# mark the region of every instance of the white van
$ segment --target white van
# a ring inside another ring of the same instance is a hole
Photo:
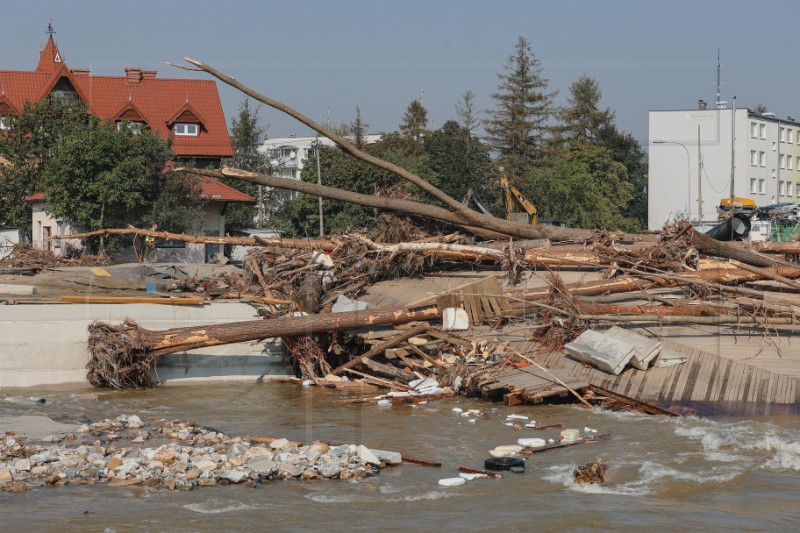
[[[244,229],[232,231],[230,234],[235,237],[245,237],[252,238],[256,236],[264,238],[274,238],[282,236],[277,230],[267,229],[247,228],[249,229]],[[240,245],[236,245],[231,248],[230,262],[241,263],[250,249],[255,248],[252,246]]]

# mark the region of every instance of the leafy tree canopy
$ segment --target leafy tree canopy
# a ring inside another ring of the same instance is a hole
[[[498,195],[498,188],[491,177],[493,167],[490,158],[488,148],[472,135],[468,129],[451,120],[445,123],[441,129],[432,132],[425,139],[423,145],[428,158],[427,163],[431,171],[437,175],[439,186],[445,193],[459,200],[465,196],[470,188],[479,199],[488,205],[495,201]]]
[[[90,117],[85,127],[66,136],[52,150],[43,172],[42,181],[50,211],[54,216],[67,219],[80,228],[94,230],[106,227],[121,227],[128,224],[141,225],[156,222],[164,229],[175,231],[193,230],[198,218],[189,214],[200,212],[201,203],[188,201],[194,188],[190,179],[176,173],[164,173],[165,166],[171,157],[171,149],[163,139],[147,129],[135,134],[127,128],[118,128],[113,121],[102,122],[96,117]]]
[[[602,146],[585,144],[573,146],[548,159],[547,163],[528,174],[526,188],[530,192],[529,198],[537,207],[540,219],[555,219],[564,221],[569,227],[627,229],[633,223],[622,214],[632,195],[632,186],[628,181],[625,166],[613,160],[610,152]]]
[[[6,118],[7,128],[0,139],[0,154],[10,161],[11,166],[0,170],[0,226],[8,227],[31,228],[31,205],[23,199],[36,192],[43,191],[42,176],[50,162],[53,150],[67,137],[85,128],[89,119],[85,106],[80,101],[53,99],[44,100],[36,104],[26,103],[21,113]]]
[[[245,99],[240,105],[238,114],[231,119],[230,137],[234,153],[233,157],[229,162],[230,166],[254,172],[267,173],[271,170],[267,154],[259,150],[266,137],[266,127],[261,126],[259,116],[259,107],[254,108],[250,106],[249,100]],[[227,205],[225,214],[226,220],[226,229],[233,230],[252,227],[257,224],[255,220],[257,212],[252,205],[235,203]],[[255,184],[234,179],[223,179],[224,183],[258,199],[259,187]],[[269,217],[270,213],[265,213],[265,219]],[[262,195],[265,194],[262,187]]]

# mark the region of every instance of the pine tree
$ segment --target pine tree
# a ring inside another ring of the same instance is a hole
[[[563,126],[561,133],[567,142],[591,142],[596,141],[601,130],[614,124],[614,113],[610,108],[600,109],[600,101],[602,93],[596,80],[584,74],[570,85],[570,96],[567,100],[568,105],[562,108],[559,113],[561,122]]]
[[[260,125],[259,116],[259,108],[252,108],[247,98],[240,104],[238,114],[231,119],[230,136],[234,154],[229,164],[237,168],[254,172],[267,173],[271,170],[268,155],[258,150],[266,137],[266,129]],[[230,204],[226,211],[226,229],[231,230],[252,227],[256,213],[251,205],[237,204]],[[240,180],[230,179],[222,181],[229,185],[256,198],[260,191],[263,196],[272,192],[266,191],[254,184],[244,182]],[[263,219],[256,222],[263,223]]]
[[[353,138],[353,142],[359,150],[363,150],[366,143],[365,141],[369,125],[369,124],[363,121],[361,113],[360,107],[356,105],[356,115],[354,120],[350,125],[350,133]]]
[[[459,124],[464,128],[472,135],[476,134],[477,127],[479,124],[478,114],[474,108],[474,93],[469,90],[462,95],[462,100],[454,105],[459,119]]]
[[[401,134],[416,141],[420,141],[426,132],[428,124],[428,118],[426,109],[419,100],[412,100],[403,116],[402,122],[399,127]]]
[[[491,95],[495,105],[484,125],[490,144],[499,157],[499,163],[512,181],[518,182],[534,167],[535,163],[543,158],[546,148],[549,123],[554,114],[553,100],[558,91],[548,92],[548,80],[542,77],[542,69],[540,61],[534,55],[529,41],[520,35],[515,48],[515,53],[509,57],[502,73],[497,73],[500,80],[497,91]]]

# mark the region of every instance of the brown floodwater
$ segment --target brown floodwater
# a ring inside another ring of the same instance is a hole
[[[800,418],[722,419],[668,418],[588,410],[572,406],[506,406],[478,400],[450,399],[418,406],[332,405],[345,393],[281,384],[229,384],[217,385],[173,386],[141,392],[53,391],[0,392],[0,418],[37,414],[78,422],[127,414],[193,421],[233,435],[286,437],[293,440],[359,443],[443,463],[441,469],[408,464],[387,468],[375,477],[359,480],[274,481],[251,488],[232,486],[202,487],[189,492],[149,492],[141,487],[77,486],[31,489],[24,493],[0,493],[0,531],[225,531],[290,530],[474,531],[590,530],[797,530],[800,518],[796,495],[800,492]],[[517,430],[505,424],[507,414],[525,415],[543,425],[559,423],[582,431],[586,426],[612,438],[529,456],[524,474],[506,474],[502,480],[480,479],[452,488],[438,486],[438,479],[457,476],[459,466],[482,468],[489,449],[527,437],[558,438],[559,430]],[[579,486],[572,483],[573,468],[601,457],[609,466],[610,476],[605,486]],[[479,416],[461,416],[454,408],[481,410]],[[27,401],[31,395],[47,399],[43,405]]]

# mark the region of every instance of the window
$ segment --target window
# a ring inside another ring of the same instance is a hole
[[[786,142],[788,143],[792,143],[793,131],[791,128],[787,128]]]
[[[0,115],[0,130],[7,129],[10,127],[9,121],[7,116],[4,116]]]
[[[194,123],[176,123],[174,126],[174,132],[176,136],[197,136],[199,131],[198,124]]]
[[[751,138],[757,138],[758,131],[757,124],[756,122],[751,122],[750,125],[750,134]]]
[[[778,186],[778,192],[780,195],[784,195],[785,182],[783,181],[779,181]]]
[[[785,128],[783,127],[779,127],[779,133],[778,138],[781,142],[785,141]]]
[[[766,124],[759,124],[759,138],[764,139],[766,139]]]
[[[783,154],[782,153],[779,157],[779,161],[778,165],[780,169],[784,169],[785,167],[785,155]]]
[[[757,153],[755,150],[751,150],[750,155],[750,162],[751,166],[757,166]]]
[[[766,160],[766,156],[765,152],[761,151],[759,153],[759,166],[764,167],[765,167]]]
[[[758,182],[758,193],[760,194],[764,194],[765,190],[765,180],[763,179],[759,179]]]
[[[792,170],[792,159],[793,159],[791,155],[787,155],[786,158],[786,169],[788,170]]]
[[[121,130],[126,127],[130,131],[135,134],[140,134],[144,126],[144,122],[132,121],[118,121],[117,124],[117,130]]]
[[[752,194],[757,192],[757,182],[756,178],[750,178],[750,193]]]

